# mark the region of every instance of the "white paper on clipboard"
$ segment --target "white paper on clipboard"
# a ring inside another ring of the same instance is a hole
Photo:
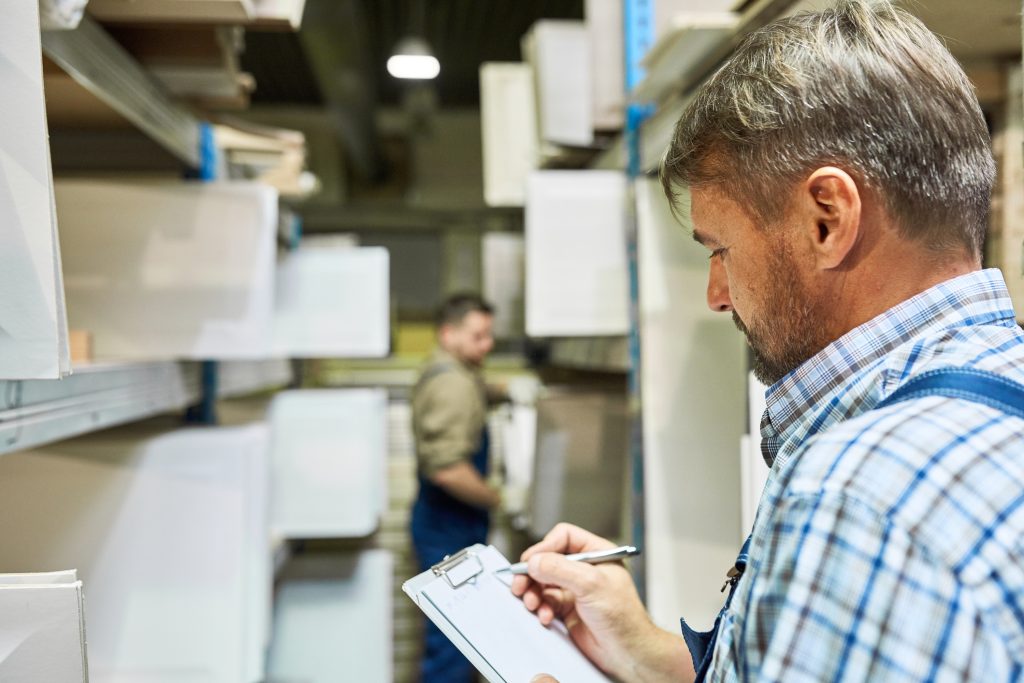
[[[439,565],[440,574],[431,569],[405,582],[403,590],[491,683],[518,683],[531,680],[537,673],[547,673],[559,680],[577,683],[606,683],[610,681],[573,645],[561,621],[545,628],[509,590],[510,575],[495,576],[496,571],[510,564],[495,547],[476,544],[453,556],[452,560]]]

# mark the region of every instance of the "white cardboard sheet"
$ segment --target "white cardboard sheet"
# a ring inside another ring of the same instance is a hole
[[[287,538],[343,538],[368,536],[377,528],[386,505],[387,417],[387,393],[377,389],[353,389],[349,390],[301,390],[280,392],[275,397],[268,415],[272,432],[271,526],[276,536]]]
[[[88,181],[61,181],[56,184],[57,209],[63,228],[65,278],[71,327],[92,331],[97,359],[251,359],[271,356],[276,239],[277,193],[271,187],[252,182],[136,184]]]
[[[38,4],[30,2],[5,3],[0,29],[0,81],[4,88],[4,105],[0,110],[0,293],[0,379],[55,379],[71,372],[59,245],[53,199],[53,190],[43,89]]]
[[[584,21],[558,20],[542,20],[535,23],[523,40],[524,60],[531,64],[534,76],[539,136],[543,141],[562,145],[585,146],[593,144],[593,104],[594,100],[590,36]]]
[[[4,455],[0,464],[0,572],[48,571],[76,565],[86,588],[90,672],[93,683],[116,681],[196,681],[253,683],[264,679],[263,662],[268,637],[271,577],[265,498],[267,433],[265,426],[168,430],[174,423],[169,419],[99,433],[33,451]]]
[[[493,334],[499,339],[521,337],[524,327],[525,240],[522,234],[492,232],[484,235],[481,240],[482,258],[483,293],[486,300],[495,306]]]
[[[709,628],[722,605],[721,568],[730,566],[747,532],[741,532],[740,464],[734,454],[747,425],[746,346],[729,315],[711,311],[706,304],[708,253],[692,240],[685,202],[680,206],[683,225],[672,213],[657,179],[642,179],[636,185],[640,274],[642,382],[645,476],[646,531],[645,552],[649,603],[653,621],[663,628],[678,629],[680,615],[700,628]],[[700,520],[685,525],[679,520]]]
[[[392,681],[392,627],[393,560],[390,552],[385,550],[364,550],[344,555],[307,556],[295,559],[282,575],[275,598],[274,635],[268,661],[268,681],[311,683],[337,683],[341,681],[378,682]]]
[[[390,351],[389,255],[386,249],[377,247],[349,248],[342,246],[304,246],[282,255],[278,265],[274,328],[274,349],[276,354],[296,358],[363,357],[385,357]]]
[[[491,62],[480,65],[481,117],[484,171],[484,199],[489,206],[523,206],[525,202],[526,182],[529,172],[537,167],[537,127],[533,75],[529,65],[522,63],[507,63]]]
[[[73,570],[52,573],[0,575],[0,680],[15,683],[34,681],[59,681],[69,683],[88,680],[88,672],[81,583]]]
[[[628,274],[626,250],[626,180],[624,174],[616,171],[537,171],[529,177],[526,216],[526,333],[533,337],[622,335],[628,332]]]

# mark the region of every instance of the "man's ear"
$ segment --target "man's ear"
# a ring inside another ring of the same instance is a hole
[[[861,211],[862,207],[860,191],[855,181],[847,172],[835,167],[821,167],[810,174],[800,187],[804,205],[807,209],[805,229],[810,242],[812,254],[819,269],[833,269],[842,266],[847,260],[861,236]]]

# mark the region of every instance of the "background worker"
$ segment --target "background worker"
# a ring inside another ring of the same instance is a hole
[[[412,414],[419,481],[419,493],[412,510],[411,531],[415,550],[421,571],[426,571],[445,556],[473,544],[486,542],[489,524],[489,511],[500,504],[500,491],[487,483],[489,445],[486,427],[488,390],[481,376],[481,366],[493,347],[493,308],[477,294],[460,294],[450,297],[441,307],[436,318],[438,347],[426,365],[412,392]],[[424,656],[421,669],[421,682],[449,681],[454,682],[475,680],[473,667],[431,621],[427,620]]]

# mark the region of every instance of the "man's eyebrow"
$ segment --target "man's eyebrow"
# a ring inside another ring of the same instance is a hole
[[[717,246],[719,242],[710,236],[703,233],[696,229],[692,229],[692,238],[697,242],[706,247]]]

